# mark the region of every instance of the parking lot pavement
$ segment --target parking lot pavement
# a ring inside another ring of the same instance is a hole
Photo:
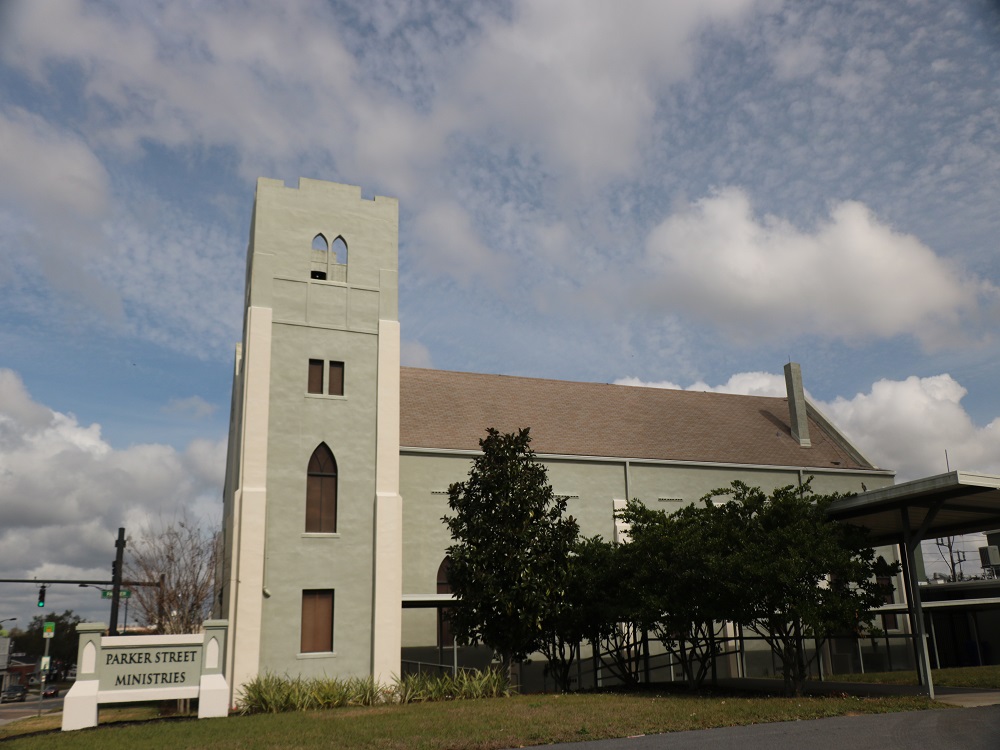
[[[892,748],[920,748],[924,750],[996,750],[1000,745],[1000,705],[973,708],[929,710],[876,715],[845,716],[807,721],[794,721],[680,732],[621,739],[553,745],[547,746],[551,750],[703,750],[734,747],[744,750],[800,750],[804,748],[836,748],[840,750],[866,750],[873,747]]]

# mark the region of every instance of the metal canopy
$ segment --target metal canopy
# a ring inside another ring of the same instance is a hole
[[[440,609],[455,605],[456,600],[453,594],[449,593],[445,594],[402,594],[402,609],[421,608],[433,608]]]
[[[1000,528],[1000,476],[960,471],[955,471],[861,493],[854,497],[836,501],[828,507],[828,516],[836,520],[866,527],[870,530],[872,544],[899,543],[905,538],[918,539],[955,535]],[[903,515],[908,517],[904,526]]]
[[[920,683],[926,687],[930,698],[934,699],[934,692],[920,589],[913,575],[915,568],[915,553],[923,538],[947,536],[991,529],[1000,526],[1000,476],[955,471],[867,492],[832,503],[826,511],[833,520],[866,527],[870,530],[872,544],[898,543],[902,553],[903,577],[909,604],[908,609]]]

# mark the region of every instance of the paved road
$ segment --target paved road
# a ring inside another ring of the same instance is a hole
[[[39,709],[38,692],[29,695],[25,702],[8,703],[0,704],[0,725],[22,718],[37,715]],[[43,699],[41,703],[42,712],[46,713],[54,709],[62,710],[64,696],[62,694],[56,699]]]
[[[879,715],[849,716],[806,721],[785,722],[739,727],[690,731],[623,739],[553,745],[547,747],[562,750],[694,750],[728,748],[743,750],[794,750],[828,748],[839,750],[899,750],[915,748],[922,750],[998,750],[1000,746],[1000,705],[974,708],[930,710]]]

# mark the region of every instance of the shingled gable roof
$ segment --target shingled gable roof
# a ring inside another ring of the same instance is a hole
[[[401,368],[401,447],[475,451],[488,426],[507,432],[530,426],[533,447],[537,454],[546,454],[784,466],[824,469],[873,469],[833,431],[810,415],[809,426],[812,448],[803,448],[791,437],[787,398],[735,395],[410,368]]]

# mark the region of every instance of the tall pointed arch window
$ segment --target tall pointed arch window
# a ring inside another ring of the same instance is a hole
[[[321,443],[314,451],[308,463],[305,532],[310,533],[336,533],[337,515],[337,465],[332,452],[325,443]]]

